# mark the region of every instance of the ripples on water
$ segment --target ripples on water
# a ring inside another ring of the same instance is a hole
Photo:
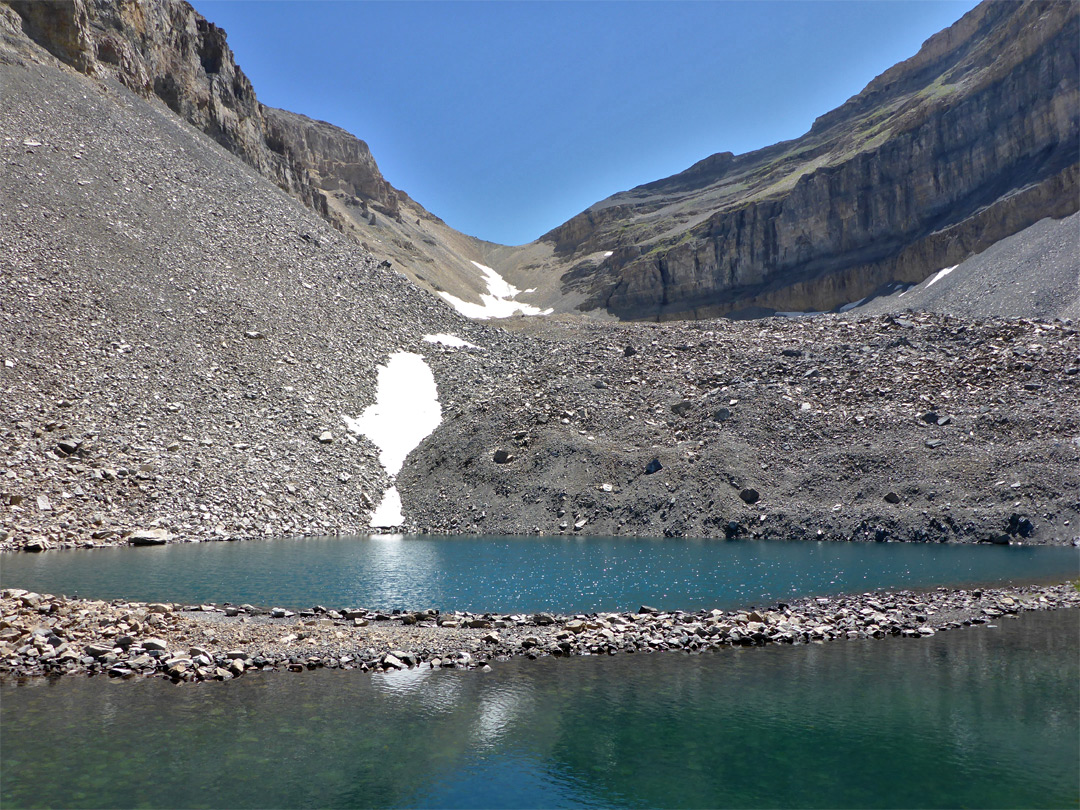
[[[176,687],[162,680],[121,682],[72,677],[0,687],[3,745],[0,749],[0,803],[4,806],[318,807],[1052,807],[1075,806],[1080,786],[1080,611],[1060,611],[1000,620],[1000,626],[968,628],[918,640],[838,641],[824,645],[724,650],[702,655],[662,654],[497,663],[491,673],[419,670],[372,676],[340,671],[248,675],[236,681]]]
[[[924,587],[1052,578],[1059,582],[1080,575],[1080,549],[1056,547],[998,547],[950,545],[583,538],[442,538],[387,536],[366,538],[319,538],[177,545],[154,548],[122,548],[8,556],[0,570],[0,585],[70,595],[193,603],[211,601],[302,608],[317,604],[388,609],[427,609],[515,612],[551,611],[565,613],[636,609],[643,603],[666,609],[726,608],[806,595],[902,587]]]

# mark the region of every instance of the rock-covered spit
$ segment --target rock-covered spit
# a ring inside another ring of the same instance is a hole
[[[90,601],[10,589],[0,595],[0,676],[103,674],[119,678],[157,675],[179,682],[232,679],[250,671],[299,670],[327,667],[375,672],[416,667],[480,668],[518,654],[530,657],[621,654],[669,651],[700,652],[724,648],[896,637],[915,639],[967,626],[993,624],[1026,611],[1080,607],[1080,592],[1073,584],[989,589],[882,592],[794,600],[765,607],[731,611],[665,612],[643,605],[637,613],[606,613],[568,616],[441,613],[437,610],[385,614],[358,608],[328,609],[320,605],[298,613],[280,608]]]

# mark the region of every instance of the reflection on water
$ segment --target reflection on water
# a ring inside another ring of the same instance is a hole
[[[641,603],[669,609],[728,608],[792,597],[844,591],[1051,579],[1059,582],[1080,576],[1080,549],[1056,547],[1002,547],[939,545],[584,538],[431,538],[394,535],[389,537],[292,539],[9,555],[0,569],[0,585],[70,595],[194,603],[210,601],[302,608],[317,604],[351,607],[519,612],[550,611],[566,613],[637,609]]]
[[[478,708],[477,715],[472,728],[473,747],[482,752],[496,749],[504,739],[515,721],[528,711],[530,691],[515,684],[497,685],[486,691]]]
[[[253,674],[232,682],[174,686],[162,680],[122,682],[82,678],[0,685],[0,714],[5,735],[0,753],[0,804],[5,806],[281,807],[427,806],[432,807],[911,807],[915,806],[1048,807],[1075,805],[1080,785],[1080,611],[1035,613],[920,640],[893,639],[778,648],[729,649],[701,655],[659,654],[498,663],[490,673],[418,670],[375,677],[343,671]]]

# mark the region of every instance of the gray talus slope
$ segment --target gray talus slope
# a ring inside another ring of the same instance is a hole
[[[936,273],[914,288],[877,298],[855,309],[857,314],[873,314],[911,310],[946,313],[972,318],[995,317],[1019,317],[1044,319],[1080,319],[1080,214],[1074,214],[1061,220],[1045,219],[997,243],[942,275]]]
[[[385,179],[365,142],[334,125],[261,104],[228,44],[225,31],[199,15],[185,0],[149,0],[135,4],[108,0],[74,0],[64,3],[11,0],[0,4],[15,35],[8,38],[9,50],[33,61],[35,42],[61,61],[90,76],[114,79],[142,98],[159,100],[186,122],[199,129],[379,257],[390,261],[420,284],[432,290],[446,290],[473,301],[486,289],[472,260],[483,260],[491,245],[455,231]]]
[[[470,396],[447,399],[444,424],[415,450],[397,482],[411,517],[421,526],[455,532],[945,540],[986,540],[1000,537],[1026,517],[1037,526],[1028,542],[1080,541],[1080,330],[1061,323],[989,320],[976,322],[935,315],[861,318],[830,316],[738,322],[723,319],[685,324],[606,324],[518,319],[511,326],[532,339],[516,344],[506,334],[497,351],[432,357],[436,375]]]
[[[417,347],[425,332],[454,331],[477,340],[482,331],[396,273],[380,267],[371,255],[160,104],[148,103],[117,84],[99,81],[43,59],[33,64],[4,51],[0,64],[0,380],[3,530],[21,538],[39,532],[62,541],[154,524],[180,535],[351,532],[366,527],[366,495],[376,500],[386,480],[371,445],[346,436],[341,414],[358,415],[373,399],[376,366],[395,350]],[[333,443],[317,440],[328,429]]]

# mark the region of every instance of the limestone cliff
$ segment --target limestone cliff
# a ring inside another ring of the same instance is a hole
[[[456,231],[385,180],[366,144],[339,127],[262,105],[227,44],[225,33],[182,0],[0,0],[0,59],[58,59],[80,72],[119,82],[145,98],[155,98],[422,286],[468,299],[487,289],[473,262],[491,265],[518,287],[536,289],[529,301],[562,312],[578,309],[632,318],[668,319],[789,310],[827,310],[864,297],[891,281],[915,282],[1047,217],[1064,217],[1079,208],[1080,178],[1080,4],[1062,2],[984,2],[952,26],[929,39],[917,55],[885,72],[844,105],[820,117],[805,136],[742,155],[718,152],[679,174],[603,200],[530,245],[513,248],[484,243]]]
[[[367,144],[339,127],[287,111],[263,106],[262,110],[268,129],[268,143],[275,151],[292,156],[307,172],[310,182],[323,191],[342,191],[371,203],[388,216],[400,218],[399,193],[381,174]]]
[[[460,296],[480,291],[479,273],[470,261],[485,259],[488,245],[451,229],[383,177],[366,143],[337,126],[261,104],[227,43],[225,31],[208,21],[182,0],[8,0],[0,5],[6,32],[0,58],[34,60],[42,56],[31,48],[28,39],[76,70],[106,80],[116,80],[144,98],[158,98],[183,119],[200,130],[382,258],[391,260],[416,282],[433,290],[447,289]]]
[[[95,76],[113,78],[143,97],[157,96],[176,113],[306,203],[326,213],[322,190],[323,182],[372,201],[391,212],[397,211],[397,191],[383,178],[365,143],[334,126],[263,106],[228,46],[225,31],[203,18],[188,3],[178,0],[139,2],[132,0],[10,0],[9,4],[22,18],[24,32],[56,57],[79,70]]]
[[[804,137],[744,155],[716,154],[682,173],[608,198],[541,238],[554,252],[546,267],[562,276],[562,292],[582,298],[581,310],[604,308],[624,318],[706,317],[739,311],[826,310],[863,297],[889,281],[918,281],[942,267],[956,263],[1044,217],[1062,217],[1077,210],[1080,109],[1078,52],[1080,4],[1031,2],[983,3],[949,28],[928,40],[917,55],[889,70],[839,108],[819,118]]]

